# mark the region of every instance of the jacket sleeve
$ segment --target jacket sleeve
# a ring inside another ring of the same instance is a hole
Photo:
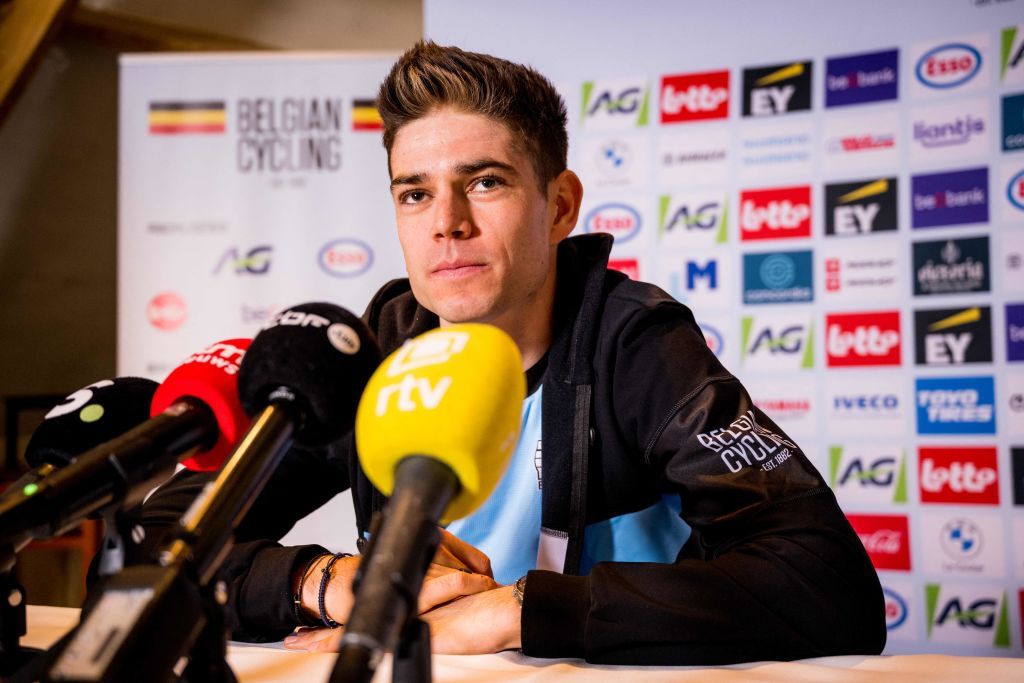
[[[318,545],[283,547],[277,542],[300,519],[321,506],[336,494],[348,488],[347,453],[350,439],[346,438],[325,449],[303,449],[295,446],[286,455],[236,530],[235,543],[220,568],[220,575],[229,585],[229,600],[226,606],[226,620],[234,639],[255,642],[279,640],[300,625],[294,614],[291,578],[295,568],[303,566],[311,556],[328,551]],[[145,534],[144,540],[126,551],[126,564],[153,563],[160,549],[175,530],[182,515],[207,483],[213,480],[217,474],[182,470],[153,493],[143,505],[140,524]]]
[[[754,405],[745,389],[710,353],[688,310],[677,304],[664,304],[631,317],[614,336],[613,347],[597,353],[612,358],[605,376],[595,380],[595,419],[603,445],[625,444],[621,457],[638,458],[649,471],[652,485],[680,497],[681,517],[692,527],[692,535],[673,564],[609,562],[596,564],[588,576],[569,576],[547,571],[531,571],[526,581],[522,634],[524,654],[543,657],[583,657],[591,662],[625,664],[712,664],[762,660],[786,660],[840,654],[878,654],[885,644],[884,606],[877,574],[832,493],[800,448]]]

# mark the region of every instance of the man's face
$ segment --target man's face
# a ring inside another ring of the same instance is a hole
[[[555,201],[542,194],[529,157],[516,144],[506,125],[481,115],[445,108],[404,125],[395,136],[389,158],[399,237],[414,295],[421,304],[438,315],[445,322],[491,322],[507,328],[528,324],[532,313],[543,314],[553,293],[553,247],[562,236],[553,228],[556,212]]]

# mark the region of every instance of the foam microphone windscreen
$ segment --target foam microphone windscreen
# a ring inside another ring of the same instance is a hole
[[[150,403],[158,385],[152,380],[135,377],[120,377],[96,382],[76,391],[48,412],[42,424],[34,431],[26,448],[25,460],[32,469],[47,464],[59,468],[66,466],[79,455],[126,432],[144,422],[150,417]]]
[[[481,324],[457,324],[431,331],[408,341],[385,360],[366,386],[356,417],[356,443],[362,468],[372,483],[389,496],[394,487],[396,465],[406,456],[417,455],[430,457],[449,465],[461,484],[460,492],[443,515],[442,524],[466,516],[486,500],[500,481],[518,441],[525,384],[521,355],[511,338],[497,327]]]
[[[212,412],[216,420],[219,433],[216,441],[211,447],[197,452],[181,463],[191,470],[210,471],[218,469],[234,448],[249,427],[250,421],[239,400],[237,380],[242,360],[252,341],[246,337],[220,341],[189,357],[171,372],[156,391],[152,401],[151,415],[157,415],[182,398],[191,397],[204,403]]]
[[[270,404],[272,393],[283,386],[294,393],[303,417],[295,432],[296,442],[308,446],[321,446],[338,439],[351,429],[360,394],[380,360],[380,350],[372,333],[358,317],[342,308],[328,303],[308,303],[291,307],[275,316],[257,335],[245,356],[239,375],[239,391],[243,406],[253,416]]]

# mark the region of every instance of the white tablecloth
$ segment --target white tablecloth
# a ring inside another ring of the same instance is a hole
[[[1024,661],[1020,659],[935,655],[857,656],[828,657],[790,662],[764,662],[712,667],[635,667],[590,665],[578,660],[535,659],[512,653],[481,656],[435,656],[433,660],[433,678],[440,683],[473,683],[491,681],[522,683],[551,680],[580,682],[605,681],[612,683],[687,681],[734,683],[740,681],[760,681],[862,683],[970,682],[999,683],[1024,683]],[[229,648],[229,662],[241,683],[279,681],[301,681],[308,683],[327,680],[336,655],[285,651],[281,646],[232,643]],[[29,606],[28,611],[28,634],[22,641],[23,645],[46,648],[78,622],[78,609],[38,606]],[[375,682],[390,682],[390,670],[386,661],[378,671]]]

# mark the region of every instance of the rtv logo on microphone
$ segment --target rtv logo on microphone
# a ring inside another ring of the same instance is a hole
[[[661,80],[661,123],[666,124],[717,119],[727,119],[729,112],[729,70],[710,72],[663,76]]]
[[[438,407],[453,382],[451,376],[443,376],[433,383],[429,378],[413,376],[412,371],[447,363],[455,356],[463,352],[470,340],[470,334],[463,332],[447,332],[440,330],[418,338],[406,341],[388,364],[386,370],[387,377],[401,379],[380,389],[375,406],[375,414],[380,418],[389,411],[393,397],[396,411],[409,412],[423,409],[430,410]]]
[[[827,184],[825,188],[826,224],[825,234],[831,236],[847,236],[860,235],[897,230],[897,205],[898,183],[895,177],[867,180],[845,183]]]
[[[921,503],[992,505],[999,505],[999,473],[996,449],[992,447],[919,447],[919,477]]]
[[[788,238],[806,238],[811,236],[811,207],[810,186],[789,187],[742,191],[740,195],[740,233],[742,241],[748,241]]]
[[[993,377],[973,377],[921,378],[916,379],[916,406],[918,434],[994,434],[996,429]]]
[[[762,117],[811,110],[812,61],[804,61],[743,69],[743,88],[744,92],[743,109],[743,117]]]
[[[883,311],[879,312],[826,314],[826,363],[828,367],[867,366],[897,366],[901,364],[901,339],[899,311]]]
[[[646,126],[649,119],[649,87],[646,80],[642,78],[630,79],[584,81],[582,89],[582,126],[587,129],[620,129]]]
[[[905,504],[907,500],[906,458],[900,446],[858,444],[854,445],[834,445],[829,447],[829,483],[842,505],[878,505]]]
[[[996,648],[1010,648],[1010,640],[1006,591],[994,591],[988,586],[973,584],[925,583],[925,600],[927,608],[927,636],[929,640],[959,645],[986,646]]]
[[[827,108],[898,99],[898,49],[830,58],[826,59],[825,94]]]
[[[911,571],[910,546],[907,515],[899,515],[847,514],[847,518],[866,550],[875,568],[879,570]]]

